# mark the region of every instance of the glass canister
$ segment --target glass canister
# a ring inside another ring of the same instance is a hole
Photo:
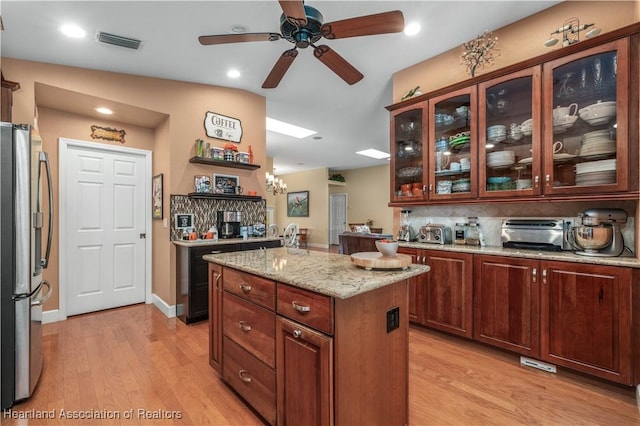
[[[469,245],[479,246],[480,244],[480,238],[479,227],[477,223],[470,223],[466,234],[466,244]]]
[[[219,147],[213,147],[212,150],[213,153],[212,158],[216,160],[224,160],[224,149]]]
[[[466,236],[468,224],[466,223],[456,223],[454,229],[454,243],[462,245],[466,244]]]
[[[249,153],[247,152],[238,152],[236,155],[236,162],[242,163],[245,164],[249,164]]]

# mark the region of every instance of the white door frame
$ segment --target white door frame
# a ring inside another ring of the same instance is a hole
[[[328,241],[330,247],[332,244],[332,231],[334,227],[335,218],[333,214],[333,201],[335,197],[344,197],[345,203],[344,208],[345,228],[342,232],[346,231],[347,216],[348,204],[347,193],[337,193],[329,195],[329,237]],[[339,231],[338,235],[341,233]]]
[[[67,192],[67,184],[62,172],[67,170],[68,154],[68,148],[73,147],[102,150],[117,153],[124,153],[145,158],[145,186],[144,190],[145,198],[145,222],[146,233],[145,244],[145,303],[152,304],[152,235],[151,206],[152,194],[151,190],[152,170],[152,151],[84,141],[59,137],[59,154],[58,175],[59,185],[58,206],[59,224],[58,228],[59,254],[59,279],[58,283],[59,303],[58,320],[67,320],[66,299],[66,288],[65,284],[67,279],[66,262],[66,241],[67,229],[65,203]]]

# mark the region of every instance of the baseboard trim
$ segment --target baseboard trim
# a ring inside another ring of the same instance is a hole
[[[308,243],[308,246],[311,247],[324,249],[328,249],[330,245],[326,244],[312,243]]]
[[[60,321],[59,312],[58,308],[54,310],[44,311],[43,310],[42,317],[42,324],[54,323]]]
[[[166,317],[171,318],[176,317],[176,309],[175,305],[169,305],[162,299],[154,293],[152,296],[152,301],[153,305],[157,307]]]

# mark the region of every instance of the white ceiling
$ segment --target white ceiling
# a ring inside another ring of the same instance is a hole
[[[495,30],[555,4],[559,1],[340,1],[318,0],[305,3],[320,10],[326,22],[394,10],[402,10],[406,23],[418,22],[423,29],[417,36],[409,37],[401,33],[333,40],[322,40],[316,44],[327,44],[364,74],[364,79],[350,87],[314,57],[312,49],[300,50],[297,58],[276,89],[262,89],[261,85],[281,53],[292,47],[286,40],[207,46],[202,46],[196,38],[201,35],[226,34],[232,25],[241,24],[251,32],[279,32],[280,6],[276,0],[243,1],[19,1],[1,0],[0,11],[5,28],[1,40],[2,56],[35,61],[238,88],[264,95],[267,100],[267,113],[270,117],[315,130],[322,139],[296,139],[267,131],[267,154],[273,158],[276,174],[282,174],[323,167],[340,170],[385,164],[386,160],[374,160],[354,153],[371,147],[387,152],[389,144],[388,113],[383,107],[392,103],[392,73],[453,48],[487,30]],[[142,48],[137,51],[101,44],[95,41],[95,33],[101,31],[142,40]],[[60,25],[71,22],[81,26],[89,33],[85,40],[68,39],[57,30]],[[242,76],[235,81],[226,76],[228,68],[240,69]],[[19,81],[19,76],[5,76],[10,80]]]

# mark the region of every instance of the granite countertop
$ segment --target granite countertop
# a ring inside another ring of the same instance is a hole
[[[567,261],[571,262],[636,268],[640,268],[640,260],[634,255],[615,257],[604,257],[577,255],[572,251],[560,251],[562,252],[504,248],[499,246],[486,246],[484,247],[449,244],[444,245],[413,242],[399,242],[399,247],[436,250],[462,252],[476,254],[498,255],[504,256],[543,260]]]
[[[213,245],[232,244],[249,243],[267,241],[276,241],[281,239],[278,237],[251,237],[246,240],[239,238],[220,239],[217,241],[210,239],[186,240],[172,240],[172,244],[173,243],[177,245],[189,247],[202,246]]]
[[[329,296],[344,299],[394,283],[420,274],[429,271],[429,266],[412,264],[405,270],[374,270],[368,271],[353,265],[350,256],[331,253],[281,247],[277,248],[203,255],[203,260],[235,268],[239,270]]]

